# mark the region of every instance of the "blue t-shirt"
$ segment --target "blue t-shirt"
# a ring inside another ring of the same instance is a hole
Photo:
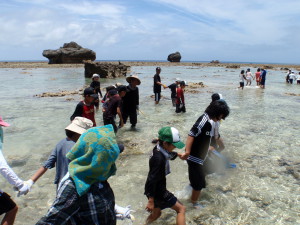
[[[69,161],[66,157],[66,155],[71,149],[74,145],[75,143],[74,141],[67,138],[65,138],[59,142],[53,150],[47,161],[45,161],[43,166],[48,169],[51,169],[56,166],[56,176],[54,182],[56,184],[58,184],[68,171],[68,167]]]

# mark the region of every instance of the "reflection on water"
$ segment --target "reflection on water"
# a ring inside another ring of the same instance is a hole
[[[187,224],[300,224],[299,192],[300,176],[299,106],[299,96],[290,96],[284,93],[300,94],[300,85],[286,85],[284,81],[284,73],[280,71],[268,71],[265,91],[254,86],[238,90],[240,69],[189,67],[162,67],[162,82],[169,85],[178,77],[189,82],[203,82],[208,87],[200,88],[198,94],[186,93],[186,104],[187,112],[183,114],[176,114],[170,99],[170,91],[167,89],[162,92],[163,97],[159,105],[155,105],[152,96],[152,78],[156,67],[132,67],[141,79],[140,92],[140,113],[136,130],[131,130],[129,123],[117,133],[118,141],[124,143],[126,148],[117,163],[118,169],[116,176],[109,179],[115,193],[117,203],[125,206],[130,204],[135,211],[136,224],[143,224],[148,212],[144,210],[147,199],[143,194],[145,181],[148,171],[148,159],[153,146],[150,141],[156,137],[159,127],[170,125],[179,129],[182,139],[186,139],[188,131],[210,102],[210,97],[213,92],[221,92],[231,108],[231,114],[221,125],[221,134],[225,141],[226,148],[224,154],[237,164],[237,169],[227,169],[225,173],[208,175],[207,179],[208,185],[202,194],[200,202],[204,207],[196,210],[191,207],[188,200],[188,186],[187,164],[178,159],[171,163],[171,173],[167,178],[168,190],[181,195],[180,199],[187,207]],[[33,96],[47,91],[52,92],[64,90],[76,90],[91,81],[83,77],[83,69],[69,68],[67,69],[29,69],[25,70],[17,69],[0,69],[0,82],[1,104],[0,113],[12,126],[4,129],[5,134],[4,153],[9,162],[13,163],[13,169],[24,179],[28,179],[48,156],[54,146],[65,136],[64,129],[69,124],[69,118],[81,96],[71,96],[74,100],[66,101],[70,96],[53,98],[38,98]],[[55,195],[54,170],[50,170],[34,185],[32,191],[23,198],[14,198],[20,207],[16,224],[32,224],[45,214]],[[161,218],[154,224],[175,224],[175,213],[171,210],[164,210]],[[1,188],[14,196],[10,185],[1,177]],[[119,82],[125,83],[125,78],[112,80],[102,80],[102,87]],[[102,126],[102,114],[97,112],[97,123]],[[119,221],[118,224],[131,224],[125,221]]]

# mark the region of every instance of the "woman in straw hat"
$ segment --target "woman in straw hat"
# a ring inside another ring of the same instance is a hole
[[[126,80],[129,84],[127,87],[127,92],[125,96],[123,98],[123,102],[122,113],[124,124],[125,124],[128,118],[129,117],[132,129],[136,126],[137,120],[137,112],[139,109],[139,90],[137,86],[141,84],[141,82],[137,75],[132,75],[128,77],[127,76]]]

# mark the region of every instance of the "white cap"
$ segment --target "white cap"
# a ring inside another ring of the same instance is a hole
[[[97,74],[93,74],[92,78],[98,77],[99,78],[101,77]]]
[[[73,121],[72,121],[70,125],[69,125],[64,129],[72,131],[76,133],[81,134],[85,132],[88,129],[92,127],[93,127],[93,122],[90,120],[86,118],[82,117],[75,117]]]

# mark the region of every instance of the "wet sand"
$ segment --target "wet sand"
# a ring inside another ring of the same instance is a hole
[[[266,69],[281,70],[293,69],[299,71],[300,69],[300,65],[290,64],[271,64],[239,63],[219,63],[185,62],[166,62],[146,61],[148,62],[142,61],[119,61],[122,63],[129,66],[159,66],[163,67],[174,66],[187,66],[210,67],[216,67],[237,68],[252,67],[256,68],[261,67],[259,68],[265,67]],[[0,62],[0,68],[25,68],[23,69],[30,68],[77,68],[84,67],[84,64],[48,64],[48,61],[41,61],[39,62]],[[107,63],[118,64],[118,61],[101,61],[101,63]]]

